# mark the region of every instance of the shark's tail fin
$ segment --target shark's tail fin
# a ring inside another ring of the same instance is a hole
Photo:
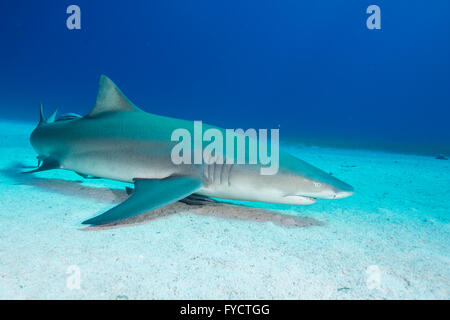
[[[41,124],[46,122],[44,115],[43,109],[43,105],[41,102],[40,107],[40,117],[39,124],[37,125],[41,125]]]
[[[43,109],[43,105],[41,102],[40,107],[40,118],[38,126],[39,126],[45,123],[51,123],[55,122],[56,117],[58,109],[56,109],[46,120],[45,118]]]

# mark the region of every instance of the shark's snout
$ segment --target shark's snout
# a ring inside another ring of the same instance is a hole
[[[303,190],[297,193],[297,195],[309,197],[319,199],[338,199],[345,198],[351,196],[354,192],[354,188],[350,185],[340,180],[329,176],[325,178],[327,179],[312,181],[312,185],[313,187],[308,190],[310,191]]]
[[[334,186],[338,189],[339,192],[344,193],[348,193],[353,194],[354,190],[353,186],[341,180],[337,179],[336,179],[338,182],[338,184]]]
[[[333,193],[333,197],[334,199],[338,199],[345,198],[351,196],[354,192],[354,188],[350,185],[338,179],[333,179],[332,184],[331,182]]]
[[[348,197],[352,195],[353,195],[354,191],[339,191],[335,193],[334,199],[339,199]]]

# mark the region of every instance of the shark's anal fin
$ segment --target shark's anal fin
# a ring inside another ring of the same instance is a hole
[[[42,159],[38,158],[39,163],[38,163],[39,165],[42,160],[42,165],[40,166],[36,169],[29,171],[23,171],[22,173],[26,174],[44,171],[56,169],[60,169],[61,167],[60,163],[56,160],[52,158],[48,158]]]
[[[156,179],[135,179],[135,189],[132,195],[125,201],[113,208],[98,216],[83,222],[83,224],[100,225],[122,220],[136,216],[164,206],[182,199],[199,190],[202,186],[202,182],[195,178],[179,176],[176,176],[158,180]]]

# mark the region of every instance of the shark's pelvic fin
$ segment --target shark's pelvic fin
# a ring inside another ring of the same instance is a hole
[[[86,174],[74,171],[76,174],[86,179],[101,179],[101,178]]]
[[[83,224],[100,225],[133,217],[164,206],[184,198],[190,195],[200,189],[202,185],[201,181],[195,178],[179,176],[175,176],[160,180],[154,179],[135,179],[135,190],[129,198],[117,206],[94,218],[84,221]]]
[[[56,169],[60,169],[61,167],[60,163],[56,160],[52,158],[49,158],[41,159],[38,157],[39,165],[42,160],[42,165],[38,167],[39,168],[29,171],[27,171],[21,172],[25,174],[38,172]]]
[[[134,190],[133,188],[127,186],[125,189],[127,194],[128,196],[129,194],[129,196],[133,194]]]
[[[188,205],[204,205],[217,203],[218,201],[215,200],[209,197],[196,194],[193,194],[179,201],[182,202]]]
[[[217,203],[218,201],[206,196],[195,194],[191,194],[185,198],[178,200],[181,202],[190,205],[203,205]],[[132,195],[134,191],[134,189],[130,187],[127,186],[125,189],[127,195]]]
[[[109,78],[104,75],[101,75],[99,85],[99,87],[96,104],[92,111],[85,118],[95,117],[104,113],[114,112],[129,111],[142,111],[132,103],[121,91]]]

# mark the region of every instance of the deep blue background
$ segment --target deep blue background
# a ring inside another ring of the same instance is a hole
[[[44,0],[40,1],[2,0],[0,4],[0,117],[37,121],[39,102],[43,101],[48,115],[57,106],[63,112],[87,113],[94,106],[99,75],[103,73],[111,77],[135,104],[149,112],[193,120],[200,120],[229,128],[280,128],[280,137],[302,141],[325,141],[329,144],[368,147],[378,146],[406,151],[448,153],[450,148],[450,1],[379,1],[322,1],[204,0],[124,1]],[[66,28],[66,7],[71,4],[80,5],[82,13],[82,31],[71,31]],[[380,5],[382,15],[382,30],[367,30],[365,9],[371,4]]]

